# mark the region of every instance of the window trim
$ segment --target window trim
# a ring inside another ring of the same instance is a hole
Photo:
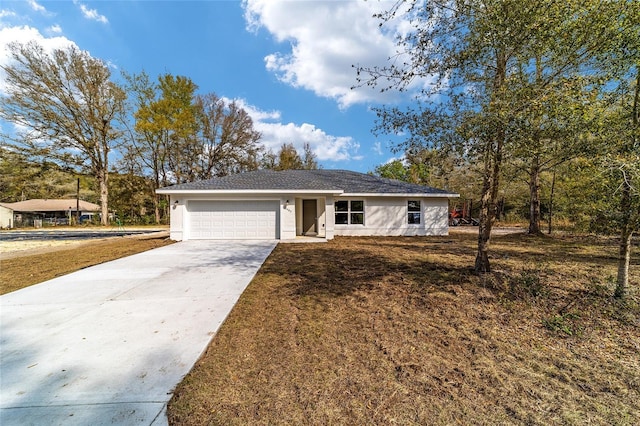
[[[408,199],[407,202],[407,225],[412,226],[421,226],[422,224],[422,219],[423,215],[422,210],[422,205],[421,200],[412,199]],[[410,218],[412,214],[416,214],[417,213],[418,215],[418,222],[411,223],[409,218]],[[413,203],[418,203],[418,210],[410,210],[410,203],[414,202]]]
[[[334,202],[334,222],[335,226],[365,226],[365,199],[342,200],[336,199]],[[338,214],[347,214],[347,223],[338,223],[335,219]],[[362,214],[362,223],[352,223],[352,214]],[[338,202],[347,202],[347,210],[338,211],[336,207]],[[358,202],[362,203],[362,210],[352,210],[352,202]]]

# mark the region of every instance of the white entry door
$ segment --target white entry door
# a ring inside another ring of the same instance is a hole
[[[189,239],[279,239],[278,213],[280,204],[276,201],[250,201],[189,201],[187,207],[189,214]]]

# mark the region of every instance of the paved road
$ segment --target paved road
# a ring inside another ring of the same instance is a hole
[[[76,240],[100,238],[112,237],[143,234],[161,231],[163,229],[133,230],[119,230],[115,229],[113,230],[49,230],[15,231],[0,232],[0,241],[27,241],[56,240],[67,240],[71,239]]]
[[[165,410],[172,391],[197,360],[265,259],[276,245],[275,241],[186,241],[89,268],[5,295],[0,297],[0,422],[3,426],[24,425],[112,425],[116,424],[167,425]]]

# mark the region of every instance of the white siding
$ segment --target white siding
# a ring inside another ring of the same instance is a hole
[[[391,235],[396,236],[448,235],[448,200],[444,198],[370,197],[337,197],[314,194],[264,195],[252,195],[248,200],[246,195],[215,197],[204,194],[187,194],[183,195],[173,194],[171,198],[170,238],[177,241],[195,238],[249,238],[249,234],[245,237],[239,232],[235,235],[226,236],[219,233],[205,236],[206,226],[192,224],[194,220],[203,221],[204,217],[193,216],[190,207],[195,203],[222,203],[231,202],[226,207],[233,206],[235,212],[242,212],[246,210],[246,203],[267,203],[276,221],[262,227],[271,231],[275,230],[275,236],[259,238],[277,238],[283,240],[296,239],[296,228],[300,228],[302,219],[301,199],[318,199],[318,216],[319,235],[322,236],[323,226],[325,239],[333,239],[334,235],[377,236]],[[365,210],[364,225],[335,225],[334,200],[363,200]],[[421,200],[421,225],[408,224],[407,200]],[[231,228],[240,230],[241,215],[234,219],[228,218]],[[194,226],[197,231],[193,233]]]
[[[448,200],[444,198],[412,198],[368,197],[339,197],[335,200],[364,200],[365,210],[364,225],[335,225],[335,235],[356,236],[410,236],[433,235],[448,235]],[[408,224],[408,200],[421,200],[421,221],[420,225]]]
[[[11,228],[14,226],[13,219],[13,210],[10,209],[3,206],[0,206],[0,228]]]

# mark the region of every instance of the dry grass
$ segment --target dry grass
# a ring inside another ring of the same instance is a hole
[[[171,425],[322,424],[399,424],[403,425],[446,424],[640,424],[640,310],[638,302],[639,255],[633,257],[632,283],[635,288],[629,301],[623,303],[608,297],[614,290],[608,277],[615,273],[616,242],[600,238],[503,236],[493,238],[493,273],[480,278],[469,269],[473,262],[476,236],[459,234],[441,238],[339,238],[326,244],[278,245],[219,331],[204,356],[176,390],[168,411]]]
[[[0,261],[0,295],[13,291],[84,268],[148,250],[172,243],[165,236],[155,237],[138,236],[136,237],[118,237],[105,239],[97,241],[87,241],[70,248],[64,247],[49,248],[50,251],[35,254],[17,253],[17,258],[10,255]]]

